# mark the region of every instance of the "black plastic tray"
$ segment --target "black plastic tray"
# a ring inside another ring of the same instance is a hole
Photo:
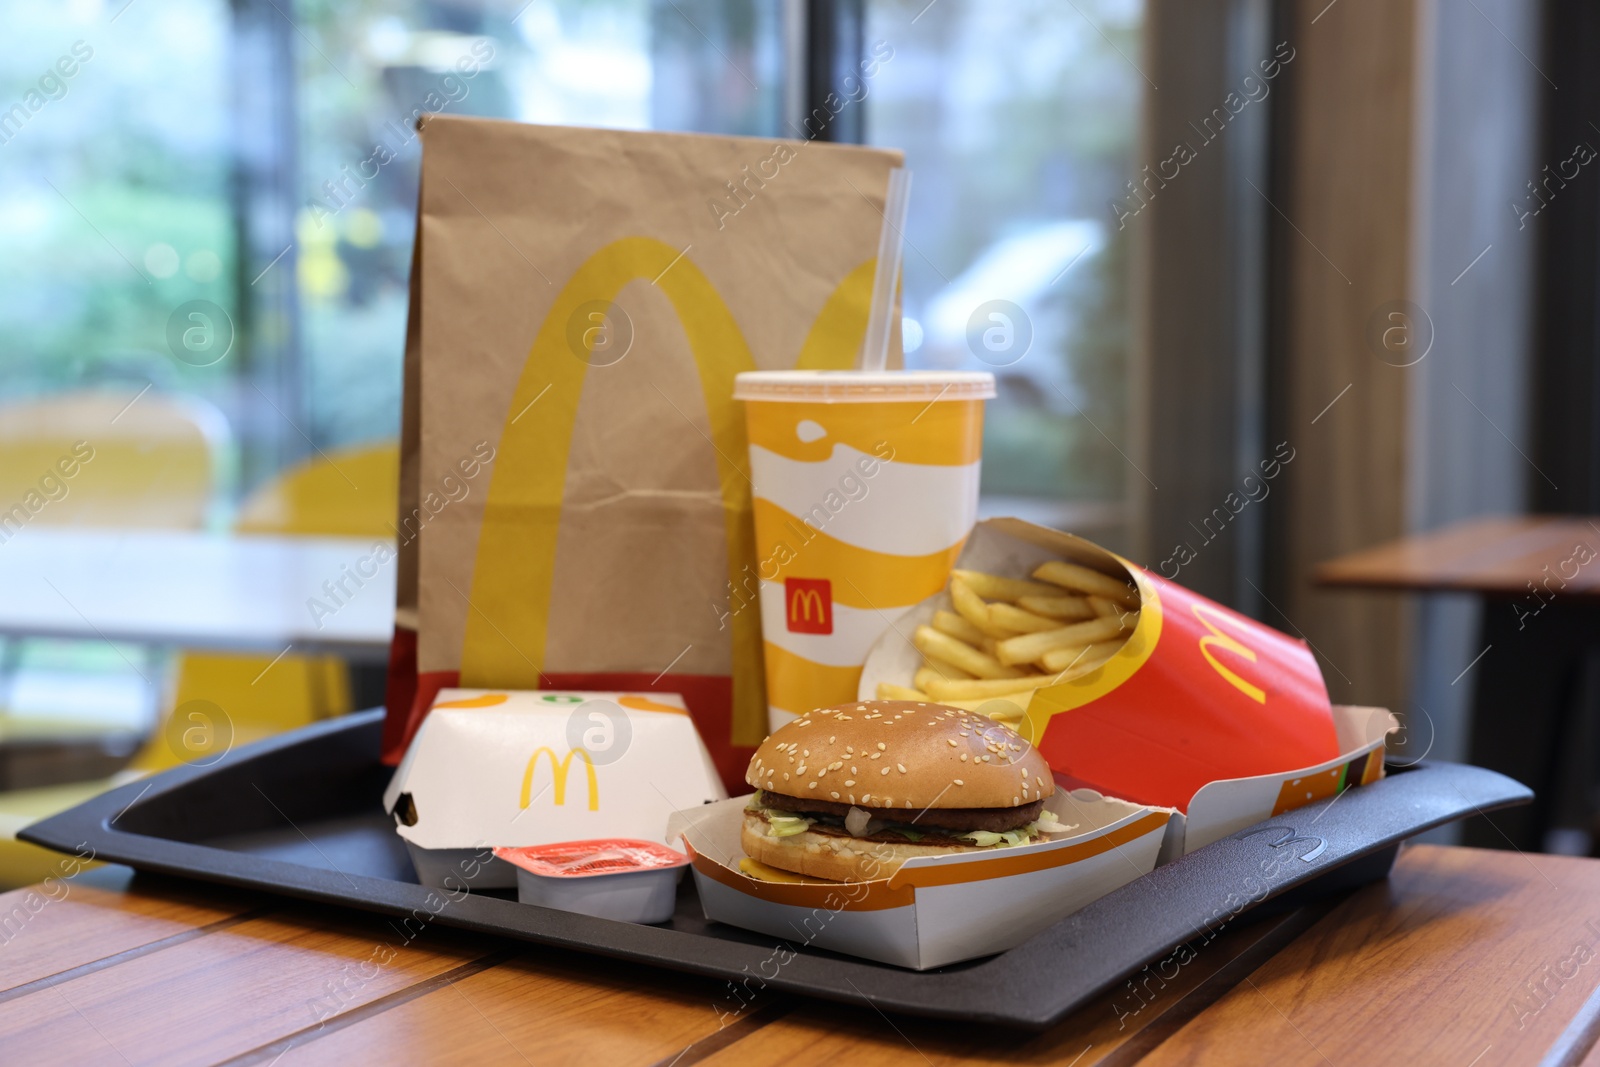
[[[98,858],[139,868],[396,915],[429,916],[428,921],[726,979],[751,992],[763,987],[858,1004],[864,997],[879,1009],[1032,1028],[1046,1027],[1182,943],[1209,934],[1265,900],[1305,900],[1386,877],[1402,840],[1457,818],[1531,800],[1531,791],[1501,774],[1465,765],[1424,763],[1284,815],[1203,848],[1128,884],[1004,954],[920,973],[798,946],[792,960],[774,966],[775,939],[704,920],[691,880],[685,878],[674,919],[658,926],[637,926],[519,904],[508,895],[470,894],[434,913],[440,898],[415,882],[409,859],[380,800],[391,771],[378,762],[381,713],[375,710],[324,723],[243,748],[211,768],[186,766],[115,789],[21,831],[21,839],[68,852],[89,844]]]

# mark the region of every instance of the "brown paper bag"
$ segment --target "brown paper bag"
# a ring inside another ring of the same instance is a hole
[[[744,414],[731,399],[733,376],[743,369],[852,366],[864,335],[888,171],[901,162],[899,152],[805,142],[545,127],[440,116],[426,122],[413,310],[419,345],[408,345],[407,436],[420,444],[415,481],[404,479],[400,539],[413,535],[417,593],[416,687],[407,694],[406,639],[397,640],[386,757],[396,760],[440,687],[652,689],[682,693],[726,781],[741,784],[749,752],[765,735],[766,712]]]

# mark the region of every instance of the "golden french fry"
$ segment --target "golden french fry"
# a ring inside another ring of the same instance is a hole
[[[955,682],[969,682],[975,680],[970,674],[946,663],[931,660],[916,671],[913,680],[914,687],[932,695],[932,686],[948,684]]]
[[[961,580],[977,595],[986,599],[1013,602],[1024,596],[1050,596],[1059,595],[1058,590],[1051,585],[1028,581],[1001,577],[978,571],[958,569],[952,572],[952,578]]]
[[[1086,598],[1087,602],[1096,617],[1108,617],[1121,615],[1131,610],[1135,610],[1125,603],[1105,597],[1094,595]]]
[[[925,653],[923,669],[932,669],[939,677],[949,680],[969,679],[977,677],[969,672],[947,661],[934,656],[928,656]]]
[[[935,614],[931,625],[936,629],[970,645],[976,646],[980,645],[985,635],[969,621],[954,612],[939,609]]]
[[[983,634],[995,638],[1011,637],[1015,632],[993,622],[989,614],[989,607],[961,578],[952,578],[949,584],[949,590],[954,606],[961,617]]]
[[[1043,654],[1039,662],[1052,672],[1065,672],[1068,677],[1055,678],[1051,681],[1063,681],[1093,669],[1107,661],[1124,644],[1125,640],[1114,640],[1081,647],[1071,647],[1052,650]]]
[[[1084,645],[1108,640],[1131,628],[1138,613],[1130,613],[1125,617],[1106,617],[1073,624],[1058,629],[1026,634],[1000,641],[996,647],[995,660],[1007,666],[1034,662],[1051,650]]]
[[[1062,625],[1062,620],[1038,615],[1007,603],[988,604],[988,616],[990,623],[1007,631],[1006,637],[1018,633],[1035,632],[1058,628]]]
[[[1030,596],[1021,598],[1017,602],[1018,606],[1037,615],[1069,621],[1085,620],[1096,617],[1099,613],[1092,607],[1093,599],[1079,596]]]
[[[948,706],[960,708],[967,711],[983,714],[998,721],[1012,725],[1021,720],[1026,711],[1025,705],[1031,698],[1031,692],[1026,694],[1010,694],[1004,697],[938,701]]]
[[[1033,573],[1034,577],[1074,591],[1102,596],[1119,602],[1131,607],[1137,607],[1139,602],[1136,589],[1120,580],[1083,566],[1062,561],[1050,561],[1038,567]]]
[[[944,680],[970,679],[976,676],[948,662],[936,659],[929,659],[925,657],[925,661],[918,673],[922,670],[929,670],[937,677]],[[919,684],[919,688],[926,688]]]
[[[927,685],[919,686],[936,699],[945,702],[954,699],[976,699],[997,697],[1021,696],[1052,681],[1049,675],[1033,675],[1012,679],[988,679],[950,680],[930,678]]]
[[[914,646],[927,657],[946,661],[979,678],[1014,678],[1022,676],[1022,672],[1001,663],[993,657],[928,626],[924,625],[917,628],[913,637]]]
[[[1041,668],[1052,673],[1052,682],[1062,681],[1061,674],[1074,667],[1088,656],[1092,645],[1078,644],[1051,649],[1041,654],[1035,663]]]
[[[931,698],[925,693],[917,689],[884,682],[880,682],[876,687],[876,697],[881,700],[904,700],[930,702]]]

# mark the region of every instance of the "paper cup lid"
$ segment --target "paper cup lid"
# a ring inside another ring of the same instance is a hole
[[[818,371],[744,371],[736,376],[733,397],[738,400],[826,402],[929,402],[939,400],[969,400],[994,398],[996,381],[990,372],[961,371],[876,371],[834,370]]]

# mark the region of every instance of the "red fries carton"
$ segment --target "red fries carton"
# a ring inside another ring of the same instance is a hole
[[[1133,564],[1081,538],[1012,518],[980,522],[962,553],[957,567],[1026,579],[1043,562],[1062,559],[1136,584],[1141,599],[1138,621],[1123,647],[1097,670],[1035,691],[1022,727],[1067,788],[1082,786],[1139,803],[1188,811],[1192,798],[1209,783],[1266,776],[1318,767],[1352,755],[1347,746],[1361,730],[1342,737],[1319,669],[1306,645]],[[951,602],[943,592],[904,615],[873,650],[862,676],[861,697],[872,696],[880,680],[909,686],[920,659],[906,636]],[[1386,711],[1367,712],[1381,716],[1378,743],[1391,723]]]

